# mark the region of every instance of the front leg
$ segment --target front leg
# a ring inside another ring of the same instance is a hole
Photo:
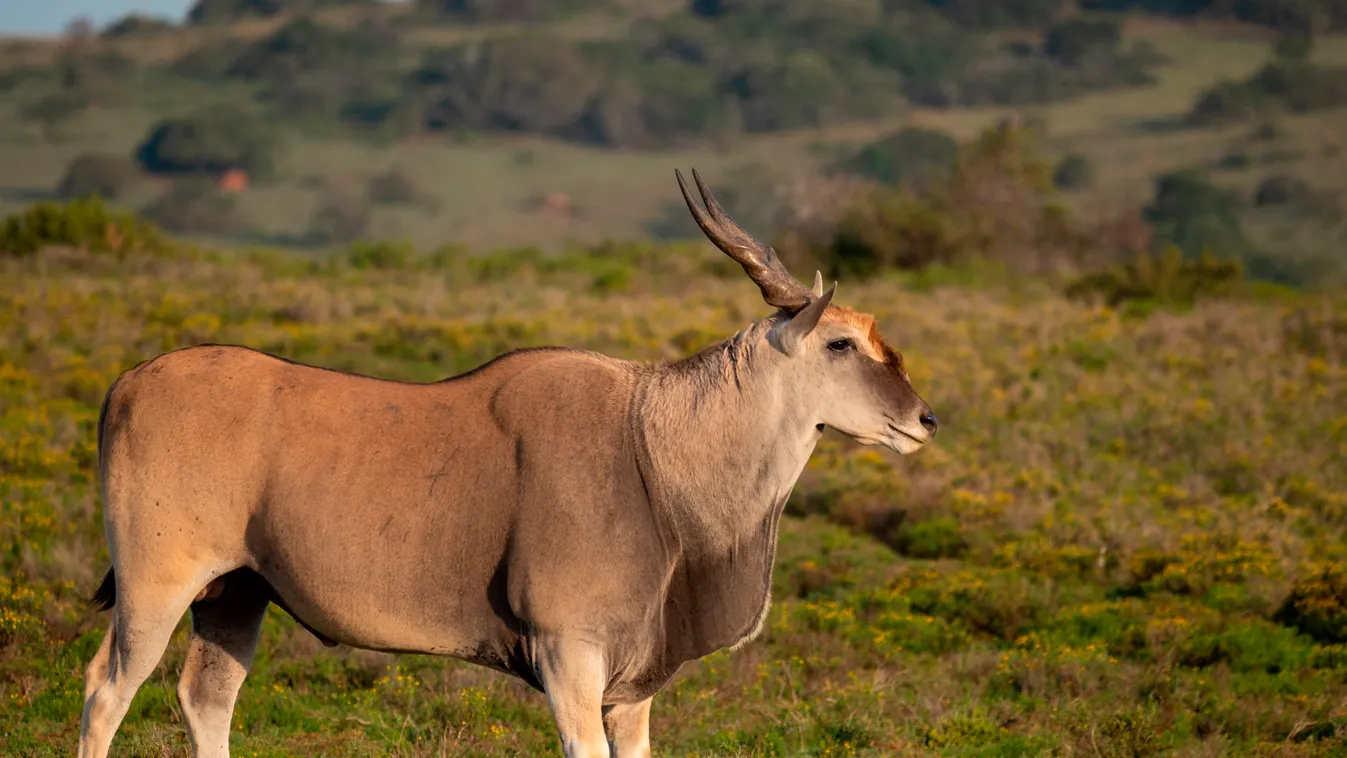
[[[607,680],[604,656],[598,647],[589,643],[572,640],[550,639],[539,643],[536,664],[548,703],[556,723],[566,758],[610,758],[609,745],[605,735],[602,700]]]
[[[651,754],[649,735],[649,716],[653,697],[637,703],[614,705],[604,709],[604,725],[613,758],[650,758]]]

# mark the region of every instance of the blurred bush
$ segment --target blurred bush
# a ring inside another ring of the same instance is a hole
[[[1157,303],[1190,305],[1201,297],[1221,293],[1243,277],[1243,268],[1238,260],[1220,260],[1206,250],[1196,258],[1186,258],[1180,249],[1171,245],[1165,248],[1157,255],[1142,250],[1131,260],[1076,279],[1067,286],[1066,295],[1079,299],[1100,298],[1112,308],[1129,301],[1148,301]]]
[[[234,199],[220,191],[210,179],[188,178],[175,181],[168,189],[146,205],[140,212],[143,217],[170,231],[185,234],[198,234],[221,236],[235,234],[243,230],[246,225],[238,210]]]
[[[1311,569],[1309,573],[1295,582],[1285,600],[1278,610],[1275,617],[1278,622],[1292,627],[1320,642],[1327,643],[1347,643],[1347,573],[1339,564],[1325,564]]]
[[[371,211],[368,199],[358,193],[335,191],[326,196],[315,211],[310,221],[307,237],[311,243],[323,245],[337,243],[349,243],[365,236],[369,227]]]
[[[1117,11],[1135,9],[1148,12],[1184,16],[1204,15],[1210,17],[1232,19],[1265,26],[1287,33],[1300,34],[1315,31],[1324,31],[1347,27],[1347,4],[1340,0],[1241,0],[1234,2],[1219,0],[1081,0],[1080,4],[1083,9]]]
[[[1205,249],[1218,250],[1226,255],[1243,256],[1254,251],[1239,222],[1240,199],[1233,194],[1212,184],[1202,171],[1194,169],[1184,169],[1159,175],[1156,180],[1153,199],[1144,209],[1144,215],[1154,228],[1157,241],[1175,245],[1191,257]]]
[[[399,270],[407,268],[416,257],[415,250],[409,242],[387,240],[370,242],[361,241],[352,244],[339,254],[341,259],[348,265],[358,270]]]
[[[1090,260],[1107,260],[1139,248],[1145,236],[1112,219],[1087,220],[1074,216],[1056,197],[1052,168],[1039,149],[1033,128],[1004,122],[959,149],[950,167],[930,173],[920,187],[892,187],[875,184],[855,190],[840,205],[832,223],[789,229],[782,246],[784,254],[802,266],[817,265],[831,276],[870,277],[890,268],[916,269],[935,264],[945,265],[977,259],[996,260],[1019,270],[1042,270],[1078,266]]]
[[[1044,48],[1047,55],[1068,65],[1078,65],[1090,56],[1115,51],[1122,39],[1121,27],[1118,21],[1111,19],[1098,20],[1077,18],[1066,21],[1050,28],[1045,36]]]
[[[310,10],[323,7],[369,4],[378,0],[198,0],[187,12],[187,23],[192,24],[213,24],[233,22],[253,18],[269,18],[283,14]]]
[[[919,181],[933,173],[946,170],[954,163],[959,151],[958,142],[946,132],[918,127],[906,127],[863,146],[856,154],[845,159],[836,166],[838,170],[871,179],[883,184],[895,186],[905,182]]]
[[[109,200],[117,199],[142,179],[141,172],[133,160],[126,155],[95,152],[87,152],[79,155],[69,164],[57,188],[57,194],[64,199],[84,198],[94,196]]]
[[[485,129],[555,133],[567,131],[581,119],[602,82],[601,72],[575,45],[551,35],[527,35],[486,41],[427,53],[415,77],[423,89],[427,104],[424,113],[424,126],[433,129]]]
[[[1065,190],[1075,190],[1089,187],[1094,182],[1094,167],[1091,161],[1085,156],[1073,153],[1066,156],[1058,163],[1053,172],[1053,182],[1056,187]]]
[[[1242,121],[1280,111],[1299,113],[1338,107],[1347,104],[1347,68],[1319,65],[1309,61],[1310,45],[1308,38],[1292,37],[1289,42],[1285,38],[1275,45],[1273,59],[1243,81],[1220,81],[1200,94],[1188,114],[1187,122],[1195,126],[1205,126]]]
[[[576,11],[607,7],[612,4],[606,0],[415,0],[417,7],[432,14],[456,20],[461,20],[477,23],[536,23],[550,20]]]
[[[1272,206],[1292,204],[1308,199],[1312,195],[1312,191],[1307,182],[1303,179],[1297,176],[1286,174],[1273,174],[1268,176],[1260,183],[1255,191],[1253,200],[1256,206]]]
[[[146,36],[163,33],[175,29],[175,25],[171,20],[156,16],[152,16],[137,12],[131,12],[111,22],[100,32],[99,36],[105,39],[116,39]]]
[[[48,246],[67,246],[114,254],[119,257],[136,253],[164,254],[168,249],[167,242],[156,227],[131,214],[111,212],[98,197],[61,203],[49,202],[38,204],[6,218],[0,228],[0,254],[15,256],[31,255]]]
[[[383,205],[414,204],[422,195],[416,182],[406,171],[398,167],[391,167],[386,171],[370,176],[366,183],[366,195],[372,203]]]

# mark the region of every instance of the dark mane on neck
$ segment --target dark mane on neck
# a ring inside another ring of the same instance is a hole
[[[733,388],[741,393],[752,369],[753,359],[759,347],[760,335],[773,324],[773,320],[769,318],[753,323],[726,339],[707,347],[688,357],[664,363],[656,367],[656,371],[665,377],[690,383],[693,393],[694,408],[705,394],[718,388]]]

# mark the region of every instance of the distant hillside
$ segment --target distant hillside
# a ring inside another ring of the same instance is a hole
[[[1160,244],[1173,241],[1193,255],[1212,245],[1277,281],[1319,281],[1347,239],[1341,210],[1347,187],[1347,154],[1336,135],[1347,133],[1347,51],[1332,4],[1317,4],[1308,21],[1252,3],[1101,4],[1093,1],[647,0],[374,3],[327,0],[203,0],[182,22],[129,16],[87,39],[0,42],[0,212],[9,213],[40,199],[97,195],[153,219],[177,235],[315,249],[367,238],[405,238],[424,249],[444,244],[557,246],[616,237],[680,237],[693,231],[670,180],[673,167],[698,166],[725,194],[726,204],[753,229],[769,236],[838,223],[854,188],[870,184],[920,193],[949,167],[957,147],[1007,116],[1034,125],[1057,194],[1040,202],[1103,218],[1133,217]],[[1167,181],[1178,170],[1195,181]]]

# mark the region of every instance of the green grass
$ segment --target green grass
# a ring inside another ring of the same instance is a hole
[[[688,666],[655,702],[652,731],[659,756],[1077,756],[1340,755],[1347,735],[1347,639],[1347,582],[1342,576],[1347,518],[1347,301],[1341,293],[1238,295],[1185,309],[1120,312],[1069,303],[1052,283],[971,268],[840,284],[838,301],[876,314],[881,331],[903,351],[915,385],[943,419],[941,437],[914,456],[898,457],[826,435],[792,495],[774,577],[775,603],[761,640]],[[107,621],[83,604],[107,562],[95,479],[93,428],[102,394],[121,369],[166,350],[200,342],[233,342],[336,368],[421,381],[444,377],[516,347],[559,343],[641,360],[683,356],[768,313],[751,284],[704,243],[684,249],[631,245],[552,261],[499,253],[472,261],[354,257],[362,264],[240,252],[117,261],[105,255],[52,249],[27,259],[0,259],[0,754],[23,756],[69,755],[77,739],[83,669]],[[444,659],[327,649],[275,611],[264,628],[260,658],[235,710],[235,755],[559,755],[543,698],[502,675]],[[119,756],[186,755],[186,739],[173,694],[184,645],[182,629],[160,668],[141,692],[114,746]],[[1279,613],[1292,590],[1302,601]]]

